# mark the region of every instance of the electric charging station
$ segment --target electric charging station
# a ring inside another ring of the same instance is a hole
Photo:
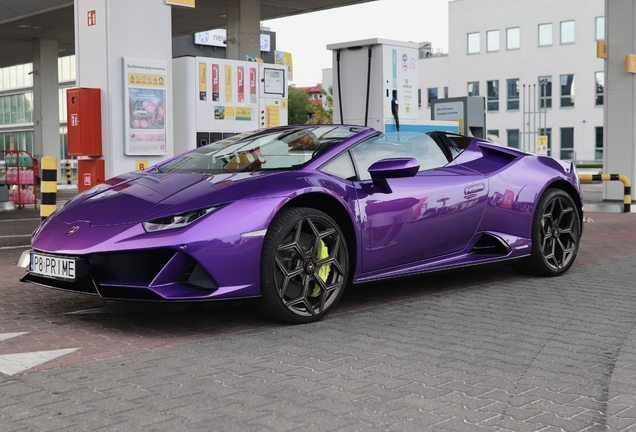
[[[442,131],[458,133],[458,126],[456,122],[433,121],[424,123],[418,120],[418,44],[414,43],[375,38],[364,40],[340,43],[328,45],[326,49],[333,50],[333,109],[334,123],[351,124],[369,126],[386,133],[399,131],[406,138],[410,132],[417,134],[433,131]]]
[[[459,123],[459,133],[463,135],[467,135],[485,139],[487,134],[486,121],[485,98],[482,96],[473,96],[469,97],[460,97],[440,99],[435,99],[431,101],[431,120],[455,121]]]
[[[253,62],[202,57],[182,57],[173,60],[174,149],[176,154],[237,134],[262,128],[288,124],[288,85],[287,66]]]

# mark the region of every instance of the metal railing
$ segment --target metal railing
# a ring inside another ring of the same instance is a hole
[[[631,183],[628,177],[622,174],[579,174],[579,178],[582,182],[586,181],[590,182],[595,181],[621,181],[624,185],[623,213],[624,212],[630,213],[631,209]]]

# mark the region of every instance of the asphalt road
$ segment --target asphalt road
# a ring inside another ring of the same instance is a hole
[[[325,320],[311,325],[289,326],[261,319],[240,303],[197,305],[167,305],[107,302],[94,297],[65,293],[18,282],[22,271],[15,264],[39,218],[36,209],[27,208],[0,215],[0,431],[105,430],[226,430],[249,431],[340,430],[454,430],[531,431],[636,430],[636,229],[636,214],[588,212],[579,254],[572,270],[557,279],[520,276],[507,267],[492,267],[351,287],[338,306]]]

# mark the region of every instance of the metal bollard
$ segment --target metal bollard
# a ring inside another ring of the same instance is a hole
[[[631,209],[631,183],[628,177],[622,174],[579,174],[580,181],[621,181],[624,185],[624,196],[623,205],[624,205],[623,212],[629,213]]]
[[[41,182],[41,205],[40,210],[41,220],[43,221],[56,210],[57,178],[58,167],[56,158],[48,156],[44,156],[41,160],[42,177]]]

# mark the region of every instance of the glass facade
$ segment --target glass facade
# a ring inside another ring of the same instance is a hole
[[[14,126],[25,125],[26,123],[33,124],[33,93],[30,91],[25,93],[19,93],[10,95],[0,96],[0,127],[5,126]]]
[[[24,150],[33,154],[34,134],[33,95],[32,63],[7,67],[0,69],[0,150],[7,150],[11,149]],[[66,89],[73,87],[76,76],[75,55],[58,58],[58,79],[61,84],[59,92],[60,136],[60,156],[68,159],[67,148],[66,121]],[[4,160],[4,153],[0,152],[0,160]]]
[[[33,130],[17,130],[9,132],[0,132],[0,150],[8,150],[12,149],[19,150],[24,150],[30,153],[33,153]],[[0,153],[0,158],[4,159],[4,153]]]
[[[33,84],[31,72],[32,72],[32,63],[17,65],[0,69],[0,92],[7,90],[14,90],[24,88],[31,88]]]

